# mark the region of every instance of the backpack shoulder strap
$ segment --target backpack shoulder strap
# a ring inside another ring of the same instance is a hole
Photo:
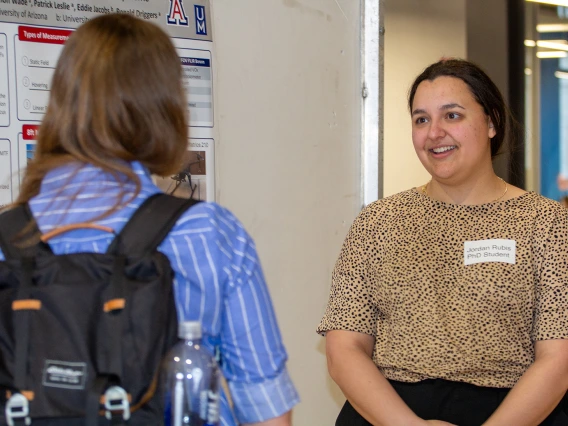
[[[109,247],[106,253],[113,254],[126,254],[130,255],[134,253],[141,255],[149,253],[155,250],[168,234],[182,214],[188,209],[199,202],[199,200],[181,198],[162,193],[158,193],[148,198],[137,210],[119,234],[115,238]]]
[[[0,216],[0,247],[6,259],[19,259],[27,257],[32,257],[40,251],[51,252],[49,246],[41,241],[37,243],[20,247],[14,244],[17,239],[25,241],[25,237],[33,238],[33,236],[41,234],[34,220],[28,204],[18,205],[3,212]],[[28,225],[25,235],[19,235]]]

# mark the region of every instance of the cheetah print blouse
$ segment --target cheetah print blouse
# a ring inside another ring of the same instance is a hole
[[[326,311],[317,331],[348,330],[373,335],[376,341],[372,358],[386,378],[413,383],[431,377],[491,387],[512,387],[534,360],[534,341],[568,338],[568,209],[553,201],[531,192],[509,200],[481,205],[456,205],[439,202],[413,189],[370,204],[362,211],[351,227],[333,271],[331,292]],[[493,239],[515,240],[516,244],[516,263],[490,262],[464,265],[464,242]]]

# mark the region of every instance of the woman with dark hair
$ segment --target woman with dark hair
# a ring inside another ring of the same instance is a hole
[[[75,31],[66,42],[54,72],[47,112],[41,124],[35,157],[28,165],[17,203],[27,203],[42,234],[64,225],[86,222],[110,229],[112,233],[94,229],[77,229],[51,238],[48,244],[56,255],[82,252],[103,253],[141,204],[160,190],[152,181],[151,174],[166,176],[179,172],[188,142],[187,103],[183,86],[180,60],[170,38],[158,26],[127,14],[107,14],[89,20]],[[286,368],[286,355],[254,243],[241,224],[232,213],[214,203],[201,202],[193,206],[183,214],[157,249],[169,259],[174,275],[174,288],[178,317],[182,321],[201,321],[205,346],[218,354],[233,402],[223,393],[221,397],[221,425],[230,426],[240,424],[286,426],[291,425],[291,409],[299,400]]]
[[[497,87],[481,69],[469,61],[451,59],[432,64],[414,81],[409,96],[413,144],[419,159],[432,178],[428,183],[373,203],[363,209],[349,231],[333,273],[331,295],[318,331],[325,334],[329,373],[348,399],[335,425],[397,425],[524,426],[568,424],[560,403],[568,387],[568,211],[556,202],[508,184],[494,173],[492,161],[504,142],[514,143],[513,121]]]

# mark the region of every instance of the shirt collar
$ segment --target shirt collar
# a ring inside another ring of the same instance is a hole
[[[107,172],[100,168],[91,164],[74,162],[59,167],[48,172],[42,181],[40,194],[59,190],[65,193],[65,189],[61,186],[67,186],[72,183],[74,184],[81,183],[91,183],[93,184],[111,182],[116,182],[115,178],[111,173]],[[148,184],[153,185],[150,173],[147,168],[137,161],[129,163],[130,168],[134,171],[139,178],[143,187]],[[125,181],[123,185],[126,187],[131,186],[134,191],[135,185],[131,182]]]

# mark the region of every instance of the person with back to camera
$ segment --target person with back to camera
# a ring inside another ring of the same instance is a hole
[[[494,173],[492,162],[514,123],[496,86],[480,68],[464,60],[450,59],[431,64],[413,83],[409,96],[413,145],[421,162],[432,178],[424,185],[372,203],[364,208],[352,225],[334,269],[329,302],[317,332],[325,334],[329,373],[348,399],[335,425],[422,425],[499,426],[568,425],[560,403],[568,387],[568,211],[556,202],[508,184]]]
[[[108,227],[118,234],[135,210],[147,199],[160,191],[151,178],[151,173],[166,177],[177,172],[188,142],[187,108],[180,60],[168,36],[158,26],[126,14],[110,14],[97,17],[83,24],[66,42],[54,73],[48,107],[40,129],[35,156],[28,166],[16,204],[28,203],[42,234],[62,225],[88,221]],[[234,406],[230,407],[224,393],[221,402],[221,425],[227,426],[239,424],[285,426],[291,425],[291,409],[299,400],[286,368],[287,357],[253,241],[233,214],[215,203],[200,202],[184,213],[158,249],[169,258],[175,274],[174,287],[179,321],[200,321],[203,327],[204,343],[211,351],[219,350],[223,374],[227,380]],[[56,236],[48,242],[55,254],[86,252],[104,253],[115,235],[91,229],[80,229]]]

